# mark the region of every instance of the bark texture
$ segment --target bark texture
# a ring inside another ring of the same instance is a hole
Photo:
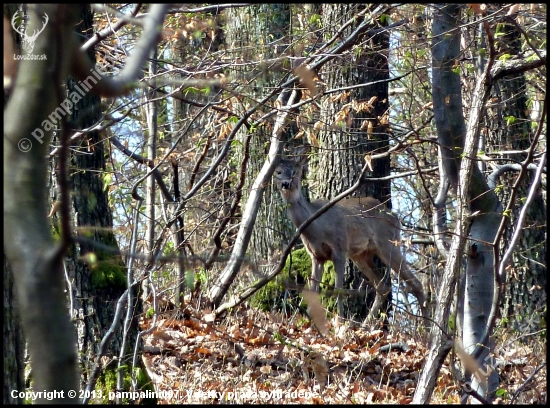
[[[315,153],[317,159],[311,162],[309,168],[309,190],[313,199],[329,199],[350,187],[356,180],[364,164],[364,155],[385,152],[388,148],[389,135],[388,118],[388,82],[384,82],[351,90],[348,98],[342,101],[334,102],[326,97],[320,115],[320,120],[324,125],[318,134],[319,148]],[[322,76],[330,89],[389,79],[388,59],[389,32],[382,32],[372,37],[364,38],[360,46],[351,54],[327,64],[323,69]],[[349,260],[346,267],[346,277],[344,281],[344,288],[366,291],[366,296],[346,296],[344,308],[349,311],[349,316],[364,319],[368,314],[370,305],[374,302],[375,292],[359,269]],[[373,171],[368,174],[363,185],[352,194],[357,197],[369,196],[379,199],[387,209],[391,209],[391,186],[389,181],[369,181],[369,177],[377,178],[390,175],[390,157],[373,161]],[[326,4],[322,6],[323,24],[330,35],[335,35],[334,30],[364,8],[354,4]],[[343,119],[339,114],[344,106],[353,100],[360,102],[366,102],[374,98],[371,110],[359,112],[351,110]],[[390,270],[377,259],[375,262],[379,268],[384,270],[384,277],[390,282]],[[380,310],[387,313],[390,309],[391,295]],[[351,33],[356,27],[352,25],[344,31],[343,35]],[[379,27],[376,22],[371,28]]]

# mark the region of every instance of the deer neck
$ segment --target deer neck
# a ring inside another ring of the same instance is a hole
[[[288,205],[287,211],[289,216],[295,225],[297,227],[301,225],[304,221],[312,215],[315,211],[310,202],[309,203],[300,191],[299,194],[292,194],[287,197],[286,201]]]

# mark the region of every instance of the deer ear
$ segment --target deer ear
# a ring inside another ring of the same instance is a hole
[[[295,159],[297,163],[303,164],[307,162],[309,153],[311,152],[311,146],[309,145],[305,145],[295,149],[295,155],[296,159]]]

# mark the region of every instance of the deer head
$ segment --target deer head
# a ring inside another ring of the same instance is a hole
[[[276,185],[286,203],[298,198],[301,193],[301,183],[303,174],[304,166],[307,162],[307,156],[311,149],[307,146],[306,146],[295,149],[295,155],[288,158],[284,158],[277,167],[274,174]]]

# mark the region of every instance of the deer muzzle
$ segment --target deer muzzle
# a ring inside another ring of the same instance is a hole
[[[291,182],[289,181],[282,181],[281,184],[281,188],[285,190],[289,190],[291,187]]]

